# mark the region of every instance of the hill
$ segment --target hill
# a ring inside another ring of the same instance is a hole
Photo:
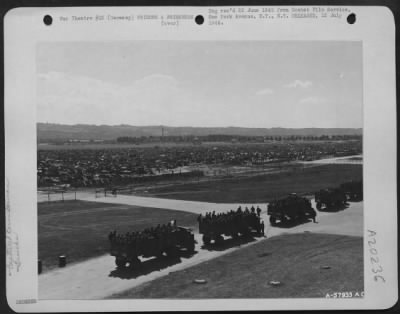
[[[109,125],[89,125],[83,124],[69,125],[46,123],[37,123],[37,136],[39,141],[76,139],[81,140],[87,139],[98,140],[114,140],[120,137],[161,136],[163,127],[165,136],[186,136],[191,135],[195,136],[218,135],[255,136],[306,136],[339,135],[362,135],[362,129],[358,128],[255,128],[233,127],[185,127],[153,126]]]

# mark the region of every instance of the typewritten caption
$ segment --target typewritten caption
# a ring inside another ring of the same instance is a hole
[[[204,24],[211,26],[221,26],[229,23],[229,21],[248,20],[263,20],[266,22],[274,20],[307,19],[341,19],[346,18],[351,12],[348,8],[340,7],[314,7],[242,7],[220,8],[209,8],[205,14],[203,14],[205,20]],[[138,23],[147,22],[158,23],[162,26],[178,27],[183,22],[191,22],[195,19],[196,15],[184,14],[131,14],[127,13],[123,15],[105,14],[81,15],[77,15],[59,16],[57,21],[65,23],[83,23],[134,22]]]

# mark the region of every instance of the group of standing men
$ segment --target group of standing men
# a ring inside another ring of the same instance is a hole
[[[222,233],[232,231],[243,225],[247,228],[258,229],[262,235],[264,232],[264,222],[260,218],[261,214],[261,210],[258,205],[256,209],[253,205],[250,209],[247,206],[243,211],[241,205],[235,210],[231,210],[224,213],[208,212],[204,215],[200,214],[197,219],[199,223],[199,229],[200,233],[207,233],[211,229],[221,231]]]
[[[142,231],[127,232],[124,234],[117,234],[116,230],[110,232],[108,237],[110,242],[114,244],[130,244],[128,245],[144,242],[147,240],[156,238],[157,239],[164,238],[162,237],[168,236],[169,233],[173,231],[176,226],[176,222],[175,220],[167,224],[161,224],[163,225],[158,224],[155,228],[153,227],[147,228]]]

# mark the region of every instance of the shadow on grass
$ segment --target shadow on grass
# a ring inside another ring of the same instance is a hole
[[[115,277],[123,279],[134,279],[140,276],[146,275],[154,271],[159,271],[168,267],[181,263],[181,257],[189,258],[198,252],[194,252],[182,251],[179,256],[175,257],[169,257],[165,256],[154,258],[144,261],[139,265],[135,267],[116,268],[110,272],[109,277]]]
[[[346,204],[338,205],[327,208],[325,207],[318,210],[318,211],[323,212],[337,212],[342,211],[348,208],[349,206],[349,205],[347,202]]]
[[[308,218],[304,218],[304,219],[293,220],[289,220],[285,222],[280,222],[273,225],[270,226],[281,228],[287,228],[285,229],[291,228],[308,223],[313,222],[312,219]],[[316,224],[318,221],[318,219],[317,219],[316,220]],[[317,217],[318,218],[318,215]]]
[[[236,238],[228,238],[223,241],[223,242],[216,244],[218,243],[211,243],[207,245],[205,244],[202,245],[201,248],[210,251],[222,251],[230,248],[235,247],[256,241],[255,237],[263,237],[263,235],[257,235],[259,234],[255,235],[251,235],[246,237],[245,236],[241,236]]]

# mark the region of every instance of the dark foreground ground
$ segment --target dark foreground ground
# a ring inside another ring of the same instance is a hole
[[[125,205],[79,201],[73,201],[42,203],[38,203],[38,215],[39,257],[42,261],[44,271],[57,267],[59,255],[66,255],[68,263],[77,262],[108,253],[109,248],[108,233],[115,229],[122,232],[139,230],[159,224],[168,223],[173,218],[180,222],[180,225],[189,226],[195,224],[197,215],[185,212],[163,209]]]
[[[267,202],[275,198],[283,197],[292,192],[303,194],[313,193],[319,189],[339,186],[341,183],[352,180],[362,180],[362,165],[352,164],[330,164],[304,168],[292,168],[291,170],[278,173],[247,177],[237,177],[224,179],[216,181],[212,181],[196,183],[190,183],[161,187],[149,188],[145,196],[159,197],[173,199],[223,203]]]
[[[328,293],[343,292],[361,293],[363,289],[363,241],[361,237],[324,234],[303,233],[278,236],[184,270],[176,272],[121,293],[113,295],[109,298],[324,298]],[[270,285],[270,281],[279,281],[282,285],[276,286]],[[194,283],[194,279],[205,279],[206,283]]]

